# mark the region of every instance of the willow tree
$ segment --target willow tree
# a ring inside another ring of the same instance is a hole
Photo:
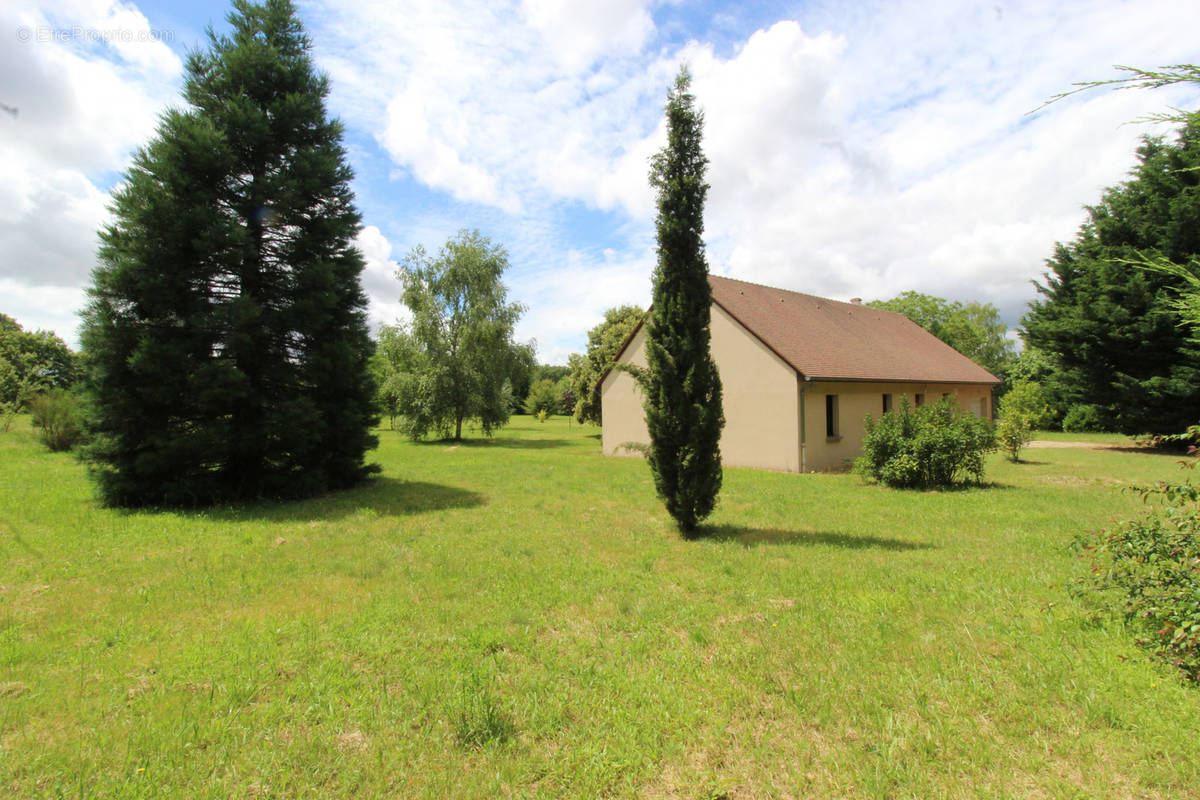
[[[703,239],[703,214],[708,185],[704,180],[708,162],[702,150],[703,115],[690,91],[690,73],[683,67],[669,93],[666,107],[668,142],[651,160],[650,181],[657,194],[657,261],[653,276],[652,309],[647,328],[647,368],[640,376],[650,443],[647,453],[657,492],[682,533],[689,536],[714,509],[722,481],[719,441],[724,422],[721,383],[710,353],[710,317],[712,298]]]
[[[202,504],[250,498],[307,495],[356,484],[376,468],[365,464],[365,452],[376,444],[369,428],[377,421],[367,364],[370,348],[360,276],[365,262],[353,243],[361,222],[353,200],[340,123],[326,116],[327,79],[313,68],[309,42],[289,0],[271,0],[259,5],[237,0],[228,19],[232,29],[188,57],[182,106],[165,112],[154,138],[138,152],[113,200],[114,223],[104,231],[81,337],[88,369],[88,426],[94,440],[85,453],[106,502],[119,505]]]
[[[411,323],[397,330],[397,340],[405,354],[395,374],[400,383],[399,409],[403,419],[400,427],[416,440],[432,432],[460,441],[465,421],[474,420],[487,437],[509,421],[512,403],[512,385],[532,357],[533,345],[515,343],[513,329],[525,309],[523,305],[509,302],[502,276],[509,266],[507,251],[476,231],[463,230],[448,240],[435,257],[418,245],[406,258],[397,275],[404,287],[402,300],[412,313]]]

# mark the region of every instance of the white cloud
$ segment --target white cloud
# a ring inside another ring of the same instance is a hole
[[[98,229],[107,219],[106,209],[107,195],[101,192],[79,171],[46,167],[44,171],[31,173],[28,163],[8,163],[0,168],[0,181],[10,179],[22,188],[11,199],[12,205],[0,211],[0,248],[6,253],[0,277],[24,278],[40,285],[76,286],[86,279],[94,265]]]
[[[565,263],[554,268],[521,275],[512,282],[511,295],[526,304],[529,308],[516,327],[516,338],[521,341],[536,339],[538,344],[538,359],[544,363],[565,364],[569,353],[582,352],[586,331],[602,321],[605,309],[630,304],[648,307],[650,286],[647,277],[653,267],[653,257],[648,254],[630,260],[610,250],[596,255],[575,251],[566,252]]]
[[[690,63],[697,97],[706,114],[705,150],[710,160],[707,234],[713,271],[833,297],[887,297],[909,289],[996,303],[1015,324],[1055,239],[1070,238],[1103,187],[1122,179],[1143,129],[1121,123],[1179,100],[1180,93],[1096,93],[1025,115],[1076,80],[1109,76],[1112,63],[1154,64],[1189,60],[1188,43],[1175,33],[1200,23],[1200,7],[1183,2],[1150,2],[1136,6],[1087,0],[1060,3],[964,4],[951,0],[809,5],[799,21],[779,20],[730,45],[701,39],[703,20],[691,20],[694,41],[667,47],[642,1],[600,4],[524,0],[523,5],[413,0],[398,7],[373,3],[326,9],[321,19],[324,63],[347,78],[344,107],[357,110],[399,167],[434,189],[509,214],[500,227],[516,236],[513,285],[532,308],[522,329],[539,337],[544,356],[582,344],[586,320],[598,320],[597,296],[571,287],[613,285],[630,300],[644,296],[654,253],[646,238],[654,217],[646,163],[664,139],[660,108],[679,62]],[[627,220],[610,233],[623,269],[573,244],[570,231],[553,221],[575,201]],[[564,279],[543,279],[551,267]]]
[[[410,0],[406,3],[360,2],[348,7],[333,3],[316,7],[315,22],[321,29],[316,53],[337,87],[333,105],[352,122],[368,128],[402,171],[458,200],[492,206],[515,216],[546,205],[545,198],[572,200],[607,209],[632,205],[645,210],[645,162],[631,162],[632,150],[655,124],[670,71],[635,58],[655,30],[643,2],[529,2],[524,5],[469,0],[453,5],[435,0]]]
[[[61,305],[64,297],[78,298],[94,264],[98,230],[108,219],[108,194],[100,189],[101,181],[124,168],[131,150],[146,140],[153,130],[158,113],[173,96],[181,63],[167,45],[151,36],[146,18],[126,3],[96,1],[57,4],[52,14],[24,4],[0,10],[0,99],[18,109],[16,115],[0,115],[0,248],[6,254],[0,265],[0,280],[5,282],[4,311],[28,327],[52,328],[69,341],[74,341],[76,324],[69,316],[82,302]]]
[[[396,160],[407,165],[417,179],[428,185],[443,188],[457,199],[489,205],[496,205],[511,213],[519,212],[519,202],[511,193],[502,197],[496,178],[479,164],[465,161],[460,152],[466,152],[469,139],[461,125],[446,125],[445,120],[460,121],[448,107],[456,101],[441,94],[426,81],[415,78],[401,93],[392,98],[387,107],[387,124],[380,137],[381,143]]]
[[[86,292],[81,288],[45,286],[31,286],[21,280],[0,277],[0,298],[4,298],[4,306],[0,311],[15,319],[26,331],[45,330],[53,331],[73,349],[78,349],[79,312],[86,306]]]
[[[378,227],[369,224],[360,230],[355,243],[362,254],[366,263],[361,279],[369,298],[368,318],[372,333],[381,325],[394,325],[411,317],[407,309],[399,300],[401,286],[395,275],[398,264],[392,258],[393,247]]]
[[[653,19],[646,9],[644,0],[522,0],[522,10],[529,25],[541,34],[543,46],[548,47],[562,66],[570,72],[580,72],[591,66],[602,55],[630,55],[639,52],[656,30]]]
[[[1160,15],[1179,14],[1179,24],[1200,22],[1200,8],[1158,3],[1157,8],[1077,4],[1067,8],[1030,6],[997,14],[994,8],[892,3],[879,5],[870,19],[839,17],[818,34],[786,21],[754,34],[731,58],[722,59],[703,46],[692,55],[696,95],[707,116],[705,148],[711,162],[707,231],[713,268],[736,276],[833,297],[889,297],[909,289],[996,303],[1015,324],[1057,239],[1070,238],[1084,218],[1081,205],[1098,201],[1102,187],[1122,180],[1144,128],[1122,125],[1145,111],[1168,106],[1179,94],[1099,92],[1026,116],[1046,98],[1083,78],[1110,76],[1112,62],[1148,64],[1185,60],[1187,54]]]
[[[1116,62],[1146,66],[1195,60],[1184,32],[1200,24],[1200,5],[1182,0],[962,3],[957,0],[802,3],[797,20],[767,20],[758,31],[742,25],[738,8],[708,20],[687,5],[635,0],[404,0],[314,0],[301,6],[319,64],[332,77],[331,105],[354,134],[374,137],[399,173],[421,183],[432,208],[379,192],[361,236],[373,322],[391,321],[401,313],[391,245],[436,247],[459,227],[482,227],[512,251],[511,295],[531,306],[518,332],[539,339],[543,359],[561,360],[609,305],[646,301],[652,258],[653,201],[646,180],[648,158],[662,143],[661,107],[679,61],[689,61],[707,122],[705,148],[711,163],[707,234],[713,271],[835,297],[888,297],[908,289],[996,303],[1015,323],[1055,239],[1070,238],[1103,187],[1123,179],[1144,128],[1121,123],[1173,104],[1197,105],[1194,91],[1090,93],[1026,116],[1046,98],[1079,80],[1109,77]],[[84,285],[105,203],[101,187],[126,165],[129,151],[150,136],[158,110],[177,100],[180,62],[167,46],[150,41],[20,43],[0,36],[0,101],[22,108],[16,120],[0,113],[0,278],[8,287]],[[46,13],[27,3],[0,11],[4,29],[75,24],[99,30],[146,28],[146,18],[130,2],[71,0]],[[579,208],[598,209],[584,235],[570,227]],[[713,31],[742,30],[734,42]]]

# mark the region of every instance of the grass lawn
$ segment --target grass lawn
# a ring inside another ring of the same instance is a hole
[[[1121,485],[1177,477],[1176,457],[1117,451],[1029,448],[1021,465],[992,457],[988,488],[928,493],[887,490],[846,475],[792,475],[730,469],[708,539],[681,541],[655,498],[644,462],[600,456],[597,429],[518,418],[492,441],[415,444],[381,431],[383,476],[365,488],[308,502],[191,512],[119,512],[99,508],[80,464],[40,448],[21,419],[0,443],[0,795],[19,797],[639,797],[724,798],[1200,797],[1200,695],[1135,647],[1119,621],[1091,621],[1064,588],[1081,567],[1066,548],[1073,533],[1136,511],[1141,502]]]

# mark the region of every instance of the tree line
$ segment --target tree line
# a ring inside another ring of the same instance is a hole
[[[61,338],[49,331],[26,331],[18,321],[4,314],[0,314],[0,431],[7,431],[18,413],[24,409],[49,402],[52,397],[55,403],[75,404],[63,396],[77,384],[82,374],[82,365],[79,355],[71,350]]]
[[[647,325],[649,366],[632,372],[644,391],[656,487],[685,533],[709,513],[719,486],[720,385],[707,347],[710,294],[702,236],[706,160],[701,147],[703,116],[694,102],[685,68],[667,96],[668,143],[651,161],[650,181],[659,199],[653,315],[632,305],[610,309],[588,333],[586,350],[557,367],[536,364],[535,343],[514,341],[514,328],[525,307],[507,298],[508,253],[475,230],[460,231],[432,254],[417,246],[396,271],[411,319],[368,336],[362,255],[353,243],[362,221],[353,201],[341,123],[326,114],[327,78],[314,69],[309,41],[289,0],[266,0],[264,4],[238,3],[229,17],[231,31],[188,56],[182,106],[166,112],[113,195],[114,222],[105,229],[83,319],[79,357],[46,332],[27,333],[12,319],[0,316],[0,407],[10,413],[36,391],[79,386],[86,443],[81,452],[107,503],[189,505],[269,497],[305,496],[358,483],[379,469],[366,461],[381,414],[408,436],[461,438],[470,426],[490,436],[515,413],[569,413],[579,422],[602,423],[598,383],[635,327]],[[991,304],[953,301],[912,292],[870,305],[902,313],[997,375],[1046,424],[1136,432],[1171,432],[1186,428],[1200,406],[1200,268],[1200,117],[1186,113],[1174,138],[1146,136],[1129,179],[1105,192],[1074,240],[1056,245],[1022,326],[1020,353]]]

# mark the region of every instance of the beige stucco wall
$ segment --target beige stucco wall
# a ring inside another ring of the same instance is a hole
[[[621,448],[627,442],[646,444],[649,439],[644,417],[643,394],[631,375],[610,369],[601,386],[602,425],[602,452],[606,455],[637,455]],[[644,367],[647,362],[645,349],[646,331],[644,325],[639,328],[621,356],[621,362]]]
[[[722,379],[723,405],[726,422],[721,441],[722,463],[729,466],[743,466],[795,472],[799,469],[799,418],[795,371],[722,309],[714,305],[712,316],[712,336],[711,353]]]
[[[722,381],[724,410],[726,421],[720,444],[723,464],[790,471],[799,471],[798,398],[794,371],[718,306],[713,305],[711,321],[711,352]],[[613,371],[606,378],[601,388],[604,425],[602,437],[603,453],[610,455],[629,454],[618,449],[626,442],[648,443],[641,393],[630,375]],[[621,360],[645,367],[645,327],[638,331]]]
[[[810,471],[824,471],[844,469],[860,454],[865,433],[864,417],[869,414],[878,419],[882,413],[883,393],[892,394],[895,408],[899,409],[901,395],[907,395],[910,403],[914,405],[918,393],[923,394],[927,403],[935,402],[944,394],[949,394],[964,410],[984,418],[991,417],[991,387],[986,385],[962,385],[940,384],[809,381],[803,391],[806,426],[805,470]],[[829,439],[826,434],[826,397],[829,393],[837,395],[839,438]]]
[[[721,377],[726,424],[720,444],[723,464],[794,472],[801,471],[800,405],[803,398],[806,434],[803,461],[804,471],[844,470],[860,452],[865,432],[863,420],[867,414],[881,416],[883,393],[891,394],[897,408],[902,394],[914,403],[916,393],[923,393],[927,402],[934,402],[946,392],[966,410],[989,419],[991,415],[991,386],[973,385],[811,381],[800,384],[795,371],[717,305],[712,306],[711,351]],[[648,443],[641,392],[629,375],[613,370],[606,377],[600,389],[603,412],[602,451],[607,455],[637,455],[621,447],[627,442]],[[645,327],[638,331],[621,357],[623,362],[646,366]],[[826,394],[838,395],[839,437],[831,439],[826,436]]]

